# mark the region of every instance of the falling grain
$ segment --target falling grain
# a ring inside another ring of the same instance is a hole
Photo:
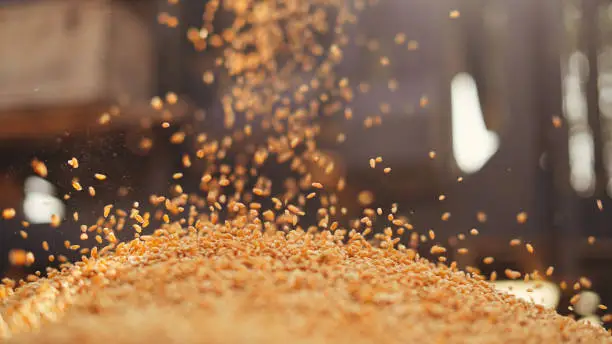
[[[33,159],[31,163],[32,168],[36,174],[40,176],[41,177],[46,178],[48,174],[48,171],[46,165],[41,161],[37,159]]]

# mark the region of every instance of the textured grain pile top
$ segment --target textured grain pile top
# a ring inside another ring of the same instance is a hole
[[[400,110],[390,108],[398,86],[396,67],[405,64],[408,54],[420,62],[418,33],[401,31],[392,37],[352,36],[361,13],[381,3],[390,5],[386,13],[398,12],[394,0],[212,0],[206,1],[202,27],[189,27],[186,33],[195,50],[215,59],[202,76],[203,83],[218,90],[219,98],[213,109],[222,110],[223,128],[218,128],[219,117],[213,117],[212,132],[196,133],[207,112],[194,115],[195,125],[174,124],[172,111],[179,98],[174,92],[151,99],[151,107],[163,115],[162,128],[172,132],[169,143],[183,146],[180,171],[173,175],[170,192],[149,198],[155,210],[140,209],[137,201],[129,212],[107,204],[97,224],[81,225],[77,211],[69,220],[52,215],[51,227],[59,227],[66,220],[80,224],[80,244],[65,241],[65,248],[82,253],[82,261],[49,273],[47,279],[32,275],[16,289],[14,281],[4,280],[0,287],[0,338],[15,343],[508,343],[612,343],[612,339],[604,329],[576,321],[497,292],[482,276],[473,276],[444,265],[436,265],[418,257],[414,249],[429,239],[434,245],[430,252],[445,262],[447,249],[436,242],[433,230],[420,234],[393,202],[390,213],[373,207],[374,193],[348,185],[341,161],[327,149],[319,150],[317,140],[321,135],[342,144],[347,137],[339,121],[362,121],[365,130],[380,125],[385,117]],[[91,186],[83,173],[92,170],[74,157],[67,162],[74,174],[71,184],[74,191],[63,198],[97,197],[94,186],[107,180],[106,174],[96,172]],[[340,62],[353,51],[371,55],[365,61],[376,61],[367,72],[348,75]],[[389,176],[392,165],[376,152],[371,152],[370,173]],[[13,265],[28,265],[42,258],[20,249],[8,255]],[[378,86],[387,74],[388,99],[367,96],[370,84]],[[179,20],[165,11],[158,16],[159,23],[175,30]],[[379,107],[376,111],[351,104],[357,93]],[[99,125],[106,125],[122,112],[112,108],[98,119]],[[45,162],[34,160],[31,168],[42,178],[48,177]],[[355,193],[359,205],[353,213],[340,202]],[[183,171],[185,179],[195,176],[200,190],[183,190]],[[418,107],[435,106],[436,97],[419,96]],[[118,234],[134,230],[135,240],[120,243]],[[14,222],[16,209],[4,209],[1,218]],[[138,147],[144,152],[151,148],[152,140],[144,136]],[[507,269],[507,278],[519,278],[521,273]],[[381,243],[375,248],[363,238],[368,236]],[[94,238],[98,246],[108,243],[107,249],[90,248]],[[152,222],[165,223],[151,235]],[[527,220],[527,213],[516,217],[520,224]],[[387,20],[379,15],[375,10],[376,24]],[[486,213],[478,212],[479,222],[486,221]],[[285,179],[277,177],[283,171],[292,171]],[[448,221],[451,213],[445,211],[440,219]],[[450,12],[451,20],[460,16],[458,11]],[[528,242],[527,251],[533,255],[534,249]],[[364,217],[351,219],[359,211]],[[46,240],[41,247],[50,250]],[[429,159],[437,158],[432,149]],[[181,2],[168,1],[170,7]]]
[[[356,342],[396,343],[419,342],[444,343],[595,343],[612,342],[605,330],[558,315],[554,312],[496,292],[488,282],[442,265],[436,265],[419,258],[410,250],[373,248],[357,234],[346,245],[337,241],[338,236],[329,232],[310,234],[299,231],[265,234],[235,224],[217,225],[207,224],[198,233],[173,226],[118,246],[114,253],[80,262],[49,277],[16,289],[14,294],[5,296],[1,308],[0,333],[16,343],[85,343],[102,342],[125,343],[307,343]]]

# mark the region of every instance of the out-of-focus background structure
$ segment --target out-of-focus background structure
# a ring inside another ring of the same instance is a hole
[[[555,266],[554,282],[566,281],[571,286],[582,276],[588,276],[604,304],[612,304],[612,53],[612,3],[604,0],[414,0],[383,2],[360,15],[359,24],[349,30],[351,40],[338,71],[356,84],[353,120],[326,119],[322,145],[338,160],[339,170],[347,171],[350,186],[344,203],[357,203],[354,194],[366,190],[375,195],[372,206],[400,205],[400,211],[422,232],[431,228],[457,248],[469,248],[467,255],[451,254],[451,259],[487,272],[509,268],[527,271]],[[7,251],[17,247],[41,253],[40,242],[47,239],[53,252],[64,252],[64,240],[78,241],[79,227],[67,220],[59,229],[49,229],[50,213],[70,218],[73,209],[79,209],[82,224],[93,220],[107,201],[129,202],[166,189],[186,146],[166,144],[170,133],[157,124],[171,116],[174,126],[180,127],[183,120],[208,117],[198,130],[216,128],[216,99],[224,79],[211,86],[202,82],[202,74],[214,64],[215,57],[199,52],[187,38],[188,28],[200,28],[205,1],[181,0],[176,6],[165,0],[70,0],[24,1],[0,1],[0,208],[15,207],[23,219],[29,221],[28,235],[36,240],[23,240],[19,220],[0,223],[0,270],[3,275],[19,275],[7,265]],[[97,196],[70,194],[73,173],[65,162],[75,155],[83,164],[81,180],[97,187]],[[169,114],[151,109],[150,98],[171,91],[180,99]],[[383,178],[369,168],[367,159],[380,155],[394,171]],[[29,164],[35,156],[50,167],[47,181],[34,176]],[[511,247],[508,242],[516,237],[535,246],[535,254],[528,254],[523,246]],[[364,123],[381,114],[383,122],[364,131]],[[101,171],[109,176],[108,182],[96,184],[92,174]],[[496,262],[485,266],[481,258],[494,255]],[[104,112],[110,120],[107,126],[98,124]],[[567,302],[562,300],[558,311],[567,312]],[[469,235],[471,228],[479,229],[479,236]],[[38,261],[35,268],[42,269],[46,263]],[[337,145],[339,133],[346,139]],[[388,67],[379,61],[389,58]]]

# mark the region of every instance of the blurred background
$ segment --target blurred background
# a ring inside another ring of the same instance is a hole
[[[360,214],[356,195],[365,191],[374,196],[367,205],[386,207],[397,201],[400,210],[422,234],[432,229],[453,247],[469,249],[467,254],[449,253],[449,259],[488,273],[496,269],[502,279],[505,267],[527,272],[555,266],[552,282],[569,284],[559,301],[551,302],[561,313],[568,314],[568,298],[580,277],[588,277],[603,304],[612,304],[612,62],[612,2],[605,0],[426,0],[383,1],[359,15],[359,23],[347,30],[351,39],[337,73],[350,78],[355,87],[352,121],[334,117],[325,118],[320,143],[348,176],[348,187],[342,201]],[[79,254],[66,248],[64,241],[79,242],[79,225],[69,220],[78,208],[81,223],[94,223],[104,205],[112,202],[120,206],[166,191],[188,145],[168,143],[173,131],[160,127],[160,121],[172,120],[172,127],[190,132],[213,131],[223,122],[218,97],[231,81],[221,77],[208,85],[202,77],[214,64],[215,54],[201,52],[188,37],[190,29],[202,27],[203,0],[20,0],[0,2],[0,208],[17,208],[18,217],[0,223],[0,276],[21,277],[27,272],[8,266],[8,251],[19,247],[46,256],[39,242],[48,240],[51,252],[73,259]],[[150,98],[175,92],[180,100],[167,111],[154,111]],[[380,155],[393,172],[383,177],[368,166],[368,159]],[[96,196],[72,192],[71,181],[76,174],[83,184],[95,186]],[[37,177],[29,164],[34,157],[45,162],[50,172],[47,179]],[[508,242],[517,238],[536,247],[532,255],[521,245],[513,248]],[[66,219],[59,228],[49,228],[51,213]],[[82,167],[74,171],[65,162],[76,156]],[[32,269],[43,270],[49,263],[38,258]],[[108,181],[95,181],[93,173],[108,174]],[[481,259],[494,255],[495,263],[486,266]]]

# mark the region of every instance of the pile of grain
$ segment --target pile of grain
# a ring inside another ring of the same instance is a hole
[[[264,234],[235,224],[213,225],[209,223],[198,232],[181,229],[176,225],[118,246],[115,252],[101,257],[86,259],[72,267],[20,288],[2,300],[0,330],[3,337],[12,336],[12,343],[85,343],[102,342],[125,343],[282,343],[286,342],[331,343],[404,343],[408,342],[499,343],[561,343],[600,343],[612,341],[604,329],[575,321],[538,306],[496,292],[489,283],[459,271],[418,258],[413,251],[374,248],[358,235],[344,245],[332,232],[309,234],[299,230]]]
[[[399,240],[410,232],[410,248],[429,240],[435,243],[435,232],[418,233],[393,203],[390,210],[363,208],[363,217],[349,220],[347,208],[338,202],[347,182],[332,157],[317,148],[321,116],[353,119],[352,99],[356,91],[367,93],[366,81],[335,76],[335,68],[342,60],[344,48],[351,42],[344,28],[357,22],[352,7],[358,12],[365,9],[364,1],[320,0],[207,1],[202,28],[190,27],[186,35],[196,50],[215,56],[215,66],[202,75],[207,86],[221,79],[227,84],[220,98],[225,132],[189,134],[173,126],[171,109],[179,97],[174,93],[152,99],[151,106],[169,119],[161,127],[172,131],[171,144],[184,144],[188,135],[194,134],[193,151],[181,155],[183,169],[174,174],[170,194],[149,199],[155,209],[143,209],[137,203],[128,211],[107,204],[97,224],[80,224],[77,211],[71,219],[80,225],[83,246],[65,241],[66,248],[82,253],[82,261],[51,272],[45,279],[31,274],[23,284],[5,279],[0,287],[0,338],[15,343],[391,343],[421,342],[486,343],[595,343],[612,342],[606,330],[563,317],[554,312],[497,292],[484,278],[424,260]],[[261,171],[265,164],[292,170],[294,176],[281,181]],[[87,197],[96,197],[95,188],[76,176],[71,182],[75,197],[88,191]],[[42,258],[21,250],[10,254],[13,265],[28,265]],[[406,34],[400,32],[394,39],[397,48],[417,53],[418,41],[405,42]],[[182,190],[183,172],[200,177],[199,190]],[[232,23],[222,30],[213,26],[217,12],[229,12]],[[175,29],[178,19],[165,12],[159,15],[160,23]],[[374,197],[369,190],[358,194],[359,205],[367,207]],[[47,167],[37,159],[31,166],[40,177],[47,178]],[[366,129],[382,122],[382,115],[368,116],[363,120]],[[120,242],[116,233],[134,230],[134,241]],[[430,252],[446,262],[446,248],[436,244]],[[91,236],[98,245],[109,244],[103,250],[85,245]],[[80,165],[74,156],[67,163],[76,174]],[[373,171],[383,162],[382,156],[369,160]],[[2,212],[5,221],[16,217],[15,209]],[[150,236],[154,220],[165,224]],[[106,174],[95,173],[96,183],[106,181]],[[111,111],[100,118],[100,125],[108,124]],[[53,216],[51,226],[58,227],[63,219]],[[389,65],[389,58],[377,56],[384,68]],[[152,142],[144,137],[140,147],[150,147]],[[389,89],[397,89],[397,81],[389,79]],[[266,140],[254,140],[255,132],[265,135]],[[329,36],[330,43],[316,42],[322,36]],[[390,106],[381,102],[381,112],[385,114]],[[392,168],[382,164],[385,176]],[[508,270],[515,279],[522,274]],[[369,244],[372,235],[379,246]],[[338,132],[339,144],[346,136]],[[430,102],[423,96],[421,107]],[[369,7],[379,2],[367,1]]]

